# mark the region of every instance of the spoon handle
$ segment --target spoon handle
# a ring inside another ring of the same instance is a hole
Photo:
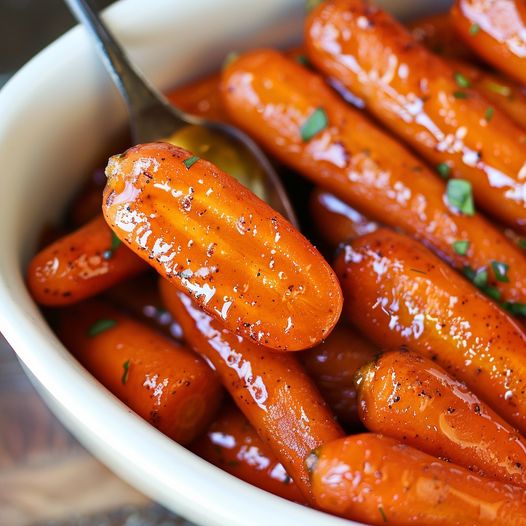
[[[180,111],[175,108],[150,84],[136,67],[131,63],[126,54],[95,9],[91,0],[64,0],[77,19],[88,31],[93,40],[106,68],[127,104],[134,140],[142,142],[169,135],[177,128],[185,125]]]

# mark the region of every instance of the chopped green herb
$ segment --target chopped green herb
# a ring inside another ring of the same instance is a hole
[[[388,521],[386,514],[382,506],[379,506],[378,509],[379,512],[382,517],[383,521],[387,523]]]
[[[299,55],[297,55],[295,59],[297,63],[298,63],[304,66],[309,66],[310,64],[309,60],[308,59],[305,55],[301,54]]]
[[[224,69],[225,69],[236,60],[239,58],[239,53],[238,53],[234,51],[230,51],[226,56],[223,62],[222,67]]]
[[[526,249],[526,239],[519,239],[517,243],[520,248],[525,249]]]
[[[502,282],[510,282],[507,274],[509,269],[509,265],[505,263],[497,261],[492,261],[491,265],[492,265],[493,270],[496,280]]]
[[[487,88],[496,93],[505,97],[510,97],[512,93],[512,91],[510,87],[494,82],[491,82],[493,81],[487,83]]]
[[[470,266],[465,266],[462,271],[465,276],[466,276],[472,283],[474,279],[476,274],[475,270]]]
[[[466,92],[462,91],[455,91],[453,94],[454,97],[458,99],[466,99],[468,98],[468,94]]]
[[[473,36],[477,35],[480,29],[480,26],[476,23],[474,23],[470,26],[469,31],[470,35]]]
[[[466,255],[470,245],[470,242],[466,240],[461,240],[457,241],[454,241],[452,245],[454,250],[456,254],[461,255]]]
[[[464,214],[471,216],[475,214],[475,210],[472,191],[472,186],[469,181],[462,179],[452,179],[447,182],[446,196],[448,204],[455,209]]]
[[[320,4],[324,1],[322,0],[305,0],[305,8],[307,12],[310,12]]]
[[[488,123],[493,117],[494,113],[494,109],[493,107],[488,107],[486,110],[485,115],[485,119]]]
[[[110,319],[100,319],[95,322],[88,330],[88,337],[94,337],[116,325],[117,321]]]
[[[482,268],[477,271],[474,276],[473,281],[474,285],[478,287],[479,288],[485,287],[487,285],[488,279],[488,272],[486,268]]]
[[[128,379],[130,363],[130,360],[127,360],[127,361],[123,363],[123,373],[121,379],[122,384],[125,385]]]
[[[410,268],[410,270],[416,272],[416,273],[425,274],[423,275],[427,274],[426,272],[415,268]]]
[[[439,174],[442,178],[446,179],[450,176],[451,172],[451,168],[448,164],[444,162],[437,165],[436,169]]]
[[[487,285],[483,287],[482,286],[481,291],[489,297],[496,301],[500,300],[501,298],[501,293],[497,288],[492,286]]]
[[[502,304],[503,308],[509,312],[514,315],[522,316],[526,316],[526,303],[506,302]]]
[[[459,72],[455,72],[454,77],[456,82],[459,87],[464,88],[468,88],[472,85],[471,84],[470,80],[463,74]]]
[[[122,243],[121,241],[117,236],[113,230],[111,233],[112,234],[111,241],[111,247],[103,252],[103,258],[106,260],[111,259],[111,258],[116,250],[120,245]]]
[[[184,160],[183,163],[187,169],[190,169],[200,158],[197,156],[193,156]]]
[[[308,141],[317,134],[327,127],[328,119],[325,111],[323,108],[319,107],[312,113],[301,127],[300,132],[303,141]]]

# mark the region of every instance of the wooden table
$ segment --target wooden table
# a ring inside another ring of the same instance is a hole
[[[39,397],[22,370],[12,350],[0,334],[0,526],[193,526],[188,522],[183,520],[153,502],[118,478],[88,453],[67,431],[50,412]]]

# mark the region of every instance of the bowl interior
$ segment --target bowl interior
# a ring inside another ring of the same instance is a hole
[[[237,480],[200,459],[168,439],[137,417],[96,382],[65,350],[51,331],[25,289],[23,276],[24,268],[34,249],[37,236],[45,224],[57,220],[79,182],[96,163],[113,152],[110,146],[126,124],[125,109],[83,30],[77,27],[56,41],[26,65],[0,92],[0,157],[2,161],[0,203],[0,328],[38,384],[47,401],[71,430],[115,471],[158,501],[202,524],[263,525],[279,516],[287,524],[352,524],[290,503]],[[304,0],[266,0],[262,2],[247,2],[243,0],[195,0],[191,2],[124,0],[113,5],[106,13],[106,19],[135,62],[157,87],[167,89],[218,67],[228,52],[263,46],[285,47],[301,40]],[[404,17],[419,15],[449,5],[448,0],[384,0],[378,2]]]

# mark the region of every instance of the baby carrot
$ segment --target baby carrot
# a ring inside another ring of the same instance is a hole
[[[329,406],[343,425],[353,427],[359,423],[354,375],[360,367],[366,364],[378,353],[378,349],[367,341],[348,325],[339,323],[324,342],[314,348],[300,353],[300,361],[309,375],[317,386]]]
[[[459,381],[452,378],[436,363],[414,352],[395,351],[383,354],[374,361],[360,369],[356,376],[357,399],[360,418],[369,431],[389,436],[420,450],[493,478],[526,488],[526,442],[515,429],[502,419]]]
[[[526,522],[526,495],[523,489],[511,485],[477,476],[462,468],[438,459],[389,438],[373,434],[361,434],[343,438],[327,444],[318,449],[309,460],[314,498],[319,508],[346,518],[378,526],[392,525],[397,526],[419,525],[438,526],[524,526]]]
[[[463,183],[452,183],[460,190],[456,208],[467,215],[474,213],[471,196],[472,188],[476,203],[490,214],[511,226],[526,232],[526,133],[495,107],[491,113],[491,103],[470,87],[470,82],[460,72],[456,72],[444,61],[416,42],[405,28],[384,11],[363,0],[330,0],[321,3],[311,14],[306,27],[306,47],[310,61],[328,77],[333,77],[365,101],[367,109],[380,121],[410,145],[445,175],[460,178]]]
[[[147,269],[147,265],[136,255],[121,244],[119,239],[113,233],[100,215],[83,227],[61,238],[39,252],[30,262],[27,273],[27,284],[30,292],[36,302],[46,306],[62,306],[72,304],[96,295],[115,284]]]
[[[327,190],[369,218],[399,229],[420,240],[458,269],[469,266],[475,269],[488,268],[494,260],[505,263],[509,275],[500,281],[489,274],[490,283],[506,301],[526,303],[526,253],[515,246],[497,229],[479,214],[460,213],[454,206],[464,206],[469,213],[465,185],[457,186],[455,181],[445,184],[409,151],[367,119],[360,111],[353,109],[339,98],[320,77],[274,50],[259,50],[242,55],[223,72],[223,94],[227,108],[233,120],[281,161]],[[314,124],[317,134],[306,136]]]
[[[57,333],[66,346],[76,357],[102,384],[140,416],[171,438],[182,444],[188,444],[203,432],[210,423],[221,403],[222,390],[217,377],[205,361],[187,349],[103,302],[94,300],[60,311]]]
[[[204,435],[203,435],[189,447],[196,454],[233,475],[257,487],[289,500],[303,503],[305,499],[283,467],[278,461],[268,446],[264,443],[244,416],[238,409],[228,404],[222,410]]]
[[[326,442],[342,436],[342,432],[322,397],[293,354],[271,352],[247,339],[242,338],[226,330],[222,324],[198,308],[189,297],[179,291],[166,280],[161,280],[160,288],[162,296],[168,308],[182,325],[186,340],[191,347],[209,360],[215,368],[224,386],[261,438],[270,448],[307,499],[311,501],[311,490],[305,460],[311,450]]]
[[[228,174],[182,149],[166,143],[152,143],[133,147],[123,154],[110,159],[107,170],[108,181],[104,194],[103,209],[107,222],[122,241],[179,289],[192,295],[196,302],[210,314],[221,319],[228,329],[268,347],[283,350],[298,350],[312,347],[330,333],[340,315],[342,303],[341,289],[332,269],[310,242],[283,217]]]
[[[473,287],[470,283],[441,261],[422,245],[400,234],[384,229],[380,229],[356,240],[344,247],[336,262],[335,268],[342,283],[348,319],[381,348],[394,348],[406,344],[412,349],[434,360],[456,378],[464,382],[477,396],[524,434],[526,428],[526,335],[512,318]],[[476,279],[482,280],[484,276],[478,274]]]
[[[478,55],[498,69],[503,71],[523,84],[526,83],[526,20],[521,15],[523,0],[456,0],[451,11],[451,18],[459,36],[463,39],[464,43]]]

